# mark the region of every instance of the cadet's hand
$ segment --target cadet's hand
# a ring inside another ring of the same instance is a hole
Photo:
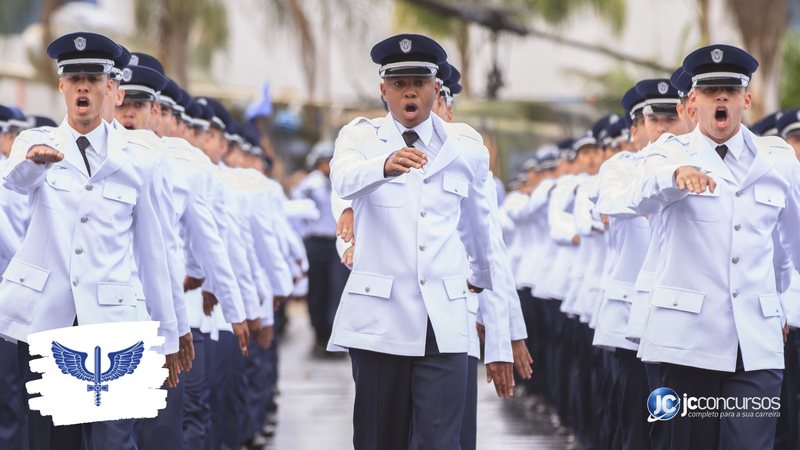
[[[165,367],[168,369],[169,373],[166,383],[168,388],[173,388],[177,386],[179,382],[179,375],[181,371],[180,366],[180,362],[177,353],[166,355]]]
[[[341,260],[342,264],[343,264],[349,268],[352,268],[353,264],[353,260],[355,244],[345,250],[342,255]]]
[[[705,192],[707,187],[710,192],[714,192],[716,188],[716,183],[713,178],[712,178],[705,173],[692,166],[681,166],[675,172],[675,180],[676,184],[680,190],[685,190],[697,194]]]
[[[349,243],[353,240],[354,236],[354,213],[352,208],[348,208],[343,211],[337,222],[337,226],[336,235],[341,238],[345,243]]]
[[[483,292],[484,289],[473,285],[467,279],[467,286],[469,291],[473,293],[479,293]]]
[[[579,246],[581,241],[581,239],[580,235],[577,235],[577,234],[573,236],[571,240],[572,245],[577,246]]]
[[[248,346],[249,332],[247,326],[245,322],[241,322],[239,323],[231,324],[234,334],[237,338],[240,348],[240,350],[243,356],[247,357],[248,353]]]
[[[533,194],[534,189],[534,185],[525,184],[518,189],[519,192],[529,196]]]
[[[603,223],[605,230],[608,230],[609,228],[609,219],[608,215],[602,214],[601,213],[600,218],[602,223]]]
[[[203,310],[206,316],[211,316],[214,306],[219,302],[213,293],[206,291],[202,291],[203,306]]]
[[[487,383],[494,382],[497,394],[501,398],[509,398],[513,396],[514,379],[513,378],[513,364],[505,362],[495,362],[486,364],[487,378]]]
[[[485,341],[485,327],[483,324],[476,322],[476,326],[477,334],[481,343]]]
[[[187,292],[201,287],[205,279],[199,279],[188,276],[186,276],[184,280],[183,286],[184,292]]]
[[[417,149],[409,147],[405,147],[390,155],[384,163],[384,177],[396,176],[404,173],[408,173],[413,168],[419,169],[427,163],[427,156],[421,151]]]
[[[788,321],[784,324],[783,329],[783,337],[784,345],[786,345],[788,338],[789,330]]]
[[[259,333],[260,333],[262,329],[261,324],[261,318],[251,320],[246,320],[247,327],[249,332],[249,337],[254,341],[258,341],[259,337]]]
[[[192,362],[195,357],[195,353],[193,345],[193,337],[191,331],[179,337],[179,358],[180,366],[182,371],[189,371],[192,367]]]
[[[531,379],[533,371],[532,370],[533,359],[528,350],[524,339],[512,341],[512,350],[515,370],[522,379]]]
[[[259,334],[258,343],[260,347],[266,349],[271,347],[273,341],[274,333],[274,327],[271,325],[262,328]]]
[[[54,163],[63,160],[64,154],[55,149],[45,145],[34,145],[27,152],[26,158],[38,164],[43,164]]]

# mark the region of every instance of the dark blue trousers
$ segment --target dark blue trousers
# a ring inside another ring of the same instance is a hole
[[[211,450],[218,450],[239,449],[243,441],[240,416],[245,413],[244,403],[244,358],[239,350],[237,341],[232,332],[223,331],[219,332],[219,340],[209,346],[212,357],[210,384],[211,430],[210,439],[208,439],[206,449]]]
[[[465,406],[461,427],[460,440],[461,446],[461,450],[475,450],[477,445],[476,441],[477,433],[477,406],[478,358],[468,357],[468,364]]]
[[[195,358],[191,370],[183,375],[181,381],[184,385],[183,418],[184,448],[189,449],[202,449],[209,435],[211,424],[211,415],[209,401],[210,389],[208,379],[208,361],[210,357],[208,349],[210,338],[207,333],[203,333],[198,329],[192,329],[193,343],[195,351]]]
[[[22,403],[24,398],[27,403],[27,395],[23,395],[23,387],[18,357],[17,345],[13,343],[0,339],[0,448],[17,449],[25,448],[27,444],[27,416],[21,412],[27,408]]]
[[[43,416],[37,411],[29,410],[27,400],[28,396],[23,384],[20,388],[23,398],[21,414],[27,415],[28,431],[28,442],[30,450],[77,450],[82,448],[82,425],[54,426],[50,416]],[[28,344],[20,341],[17,345],[18,355],[18,365],[23,383],[41,378],[41,374],[30,371],[29,364],[31,359]]]
[[[183,421],[183,403],[185,386],[184,381],[185,377],[182,372],[179,385],[173,388],[169,388],[165,385],[161,387],[167,390],[166,407],[160,411],[156,417],[136,420],[134,427],[137,446],[143,450],[184,450]]]
[[[745,417],[703,418],[683,417],[679,415],[668,421],[656,422],[651,431],[652,443],[655,449],[688,450],[722,449],[729,450],[773,450],[777,417]],[[768,370],[744,371],[740,354],[735,372],[722,372],[664,363],[658,365],[661,385],[673,389],[680,395],[686,394],[695,397],[736,397],[740,404],[744,403],[743,397],[780,397],[783,370]],[[764,410],[747,409],[742,411],[755,414]],[[719,413],[729,412],[720,408]]]
[[[781,414],[778,420],[775,443],[775,450],[792,450],[800,448],[800,359],[799,355],[800,349],[800,332],[797,328],[791,327],[784,351],[785,359],[785,369],[781,393]]]
[[[308,304],[312,326],[315,331],[317,344],[325,347],[330,337],[334,319],[345,284],[349,275],[349,270],[341,262],[335,244],[335,237],[328,238],[322,237],[307,237],[304,242],[306,248],[309,264],[308,279],[309,283]]]
[[[617,348],[613,356],[617,359],[617,370],[618,395],[615,399],[619,402],[620,432],[619,440],[624,450],[650,450],[649,427],[647,420],[647,414],[643,413],[643,409],[649,394],[649,390],[644,363],[637,358],[635,351]]]
[[[261,348],[256,342],[250,342],[248,356],[245,361],[245,391],[247,396],[246,409],[246,414],[242,414],[243,438],[247,440],[254,438],[265,424],[266,413],[272,392],[269,377],[269,358],[268,349]]]
[[[460,432],[464,409],[467,385],[468,358],[466,353],[444,354],[439,352],[432,329],[429,323],[425,357],[410,357],[386,354],[351,348],[350,353],[356,392],[353,417],[354,433],[353,442],[355,450],[408,450],[412,427],[417,437],[417,449],[422,450],[452,450],[460,448]]]

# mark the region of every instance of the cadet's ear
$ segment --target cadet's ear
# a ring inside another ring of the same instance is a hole
[[[59,91],[62,95],[64,92],[64,81],[63,77],[59,77]]]
[[[124,100],[125,91],[122,89],[117,89],[116,96],[117,96],[115,104],[116,108],[117,107],[121,106]]]
[[[752,96],[751,91],[750,93],[749,90],[745,92],[744,101],[744,105],[743,109],[745,110],[749,110],[751,108],[752,104]]]
[[[387,90],[386,86],[384,82],[381,82],[380,87],[381,96],[384,101],[386,100],[386,90]]]

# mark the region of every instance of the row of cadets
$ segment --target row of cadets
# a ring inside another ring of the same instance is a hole
[[[0,448],[22,448],[26,446],[27,439],[26,418],[21,415],[25,398],[19,371],[17,344],[0,339]],[[0,266],[0,271],[4,272],[23,240],[30,220],[30,207],[27,196],[7,189],[0,189]],[[19,108],[0,105],[0,168],[5,164],[12,148],[12,144],[20,132],[30,128],[58,126],[52,120],[44,117],[26,116]]]
[[[800,275],[795,267],[791,274],[791,283],[786,291],[780,294],[782,308],[785,315],[788,332],[785,336],[786,342],[784,349],[784,357],[785,369],[781,391],[781,404],[780,415],[778,419],[774,449],[786,449],[797,448],[800,443],[799,415],[800,405],[800,334],[798,330],[800,326]],[[778,136],[784,139],[794,150],[796,155],[800,160],[800,109],[793,108],[786,110],[773,112],[750,126],[750,130],[761,136]]]

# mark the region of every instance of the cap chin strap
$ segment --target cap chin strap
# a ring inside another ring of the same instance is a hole
[[[786,138],[790,132],[800,129],[800,122],[796,122],[792,124],[791,124],[781,131],[781,137],[785,139],[787,139]],[[766,135],[766,131],[764,134]]]
[[[158,100],[158,93],[153,89],[147,86],[134,84],[125,84],[120,86],[120,89],[127,91],[135,91],[147,93],[157,100]]]

